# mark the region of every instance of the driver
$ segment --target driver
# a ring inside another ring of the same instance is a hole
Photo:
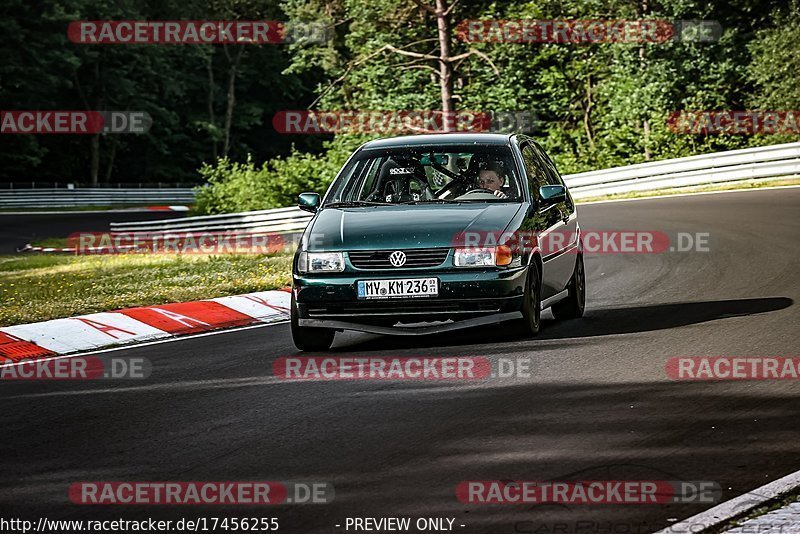
[[[505,184],[505,171],[503,166],[495,162],[489,162],[480,168],[476,181],[478,187],[484,189],[490,190],[496,196],[500,198],[509,198],[501,189]]]

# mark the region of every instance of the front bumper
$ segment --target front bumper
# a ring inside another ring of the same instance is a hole
[[[462,270],[405,270],[355,273],[349,272],[326,275],[302,275],[294,273],[293,286],[300,326],[321,326],[385,333],[397,323],[410,324],[445,321],[456,321],[460,326],[438,327],[438,330],[465,327],[515,318],[521,308],[528,267],[510,269]],[[439,279],[439,296],[431,297],[365,300],[357,298],[357,281],[395,278],[435,277]],[[421,327],[414,329],[420,333],[429,333],[433,327]],[[412,329],[397,327],[393,331]]]

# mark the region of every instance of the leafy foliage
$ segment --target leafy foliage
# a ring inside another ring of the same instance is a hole
[[[153,116],[153,127],[147,135],[102,136],[95,148],[88,136],[5,136],[0,146],[0,180],[88,181],[92,173],[101,182],[209,182],[200,189],[197,209],[207,213],[290,205],[301,190],[323,191],[354,146],[376,135],[283,135],[275,131],[270,120],[276,111],[294,109],[339,110],[441,110],[441,95],[437,63],[429,58],[440,53],[436,15],[427,9],[435,0],[104,0],[6,0],[0,8],[8,27],[0,37],[0,98],[4,109],[140,109]],[[549,0],[514,2],[462,0],[449,15],[451,54],[465,56],[453,66],[453,99],[456,109],[478,111],[528,111],[538,118],[533,132],[566,173],[798,139],[794,136],[746,135],[677,135],[666,127],[671,112],[757,109],[773,111],[800,109],[800,87],[795,80],[800,67],[800,7],[796,0],[736,0],[711,5],[690,0]],[[236,47],[227,46],[84,45],[68,42],[65,28],[73,20],[111,20],[240,19],[251,18],[325,23],[332,33],[328,42]],[[464,42],[453,31],[459,21],[475,19],[638,19],[709,20],[718,22],[723,33],[711,43],[680,40],[655,43],[528,44]],[[97,172],[90,172],[93,156],[99,161]]]
[[[195,211],[206,214],[259,210],[292,205],[296,202],[297,196],[303,191],[318,191],[322,193],[331,182],[353,148],[352,142],[340,143],[330,144],[327,151],[321,156],[294,150],[292,154],[285,158],[275,158],[264,163],[258,168],[250,156],[245,163],[236,163],[227,158],[220,158],[216,165],[203,165],[199,172],[207,184],[197,189]]]

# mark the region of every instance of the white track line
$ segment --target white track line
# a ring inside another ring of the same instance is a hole
[[[718,526],[765,503],[789,492],[800,486],[800,470],[714,507],[657,532],[656,534],[701,533],[710,528]]]

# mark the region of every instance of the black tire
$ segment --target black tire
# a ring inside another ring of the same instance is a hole
[[[529,267],[522,307],[521,334],[527,337],[532,337],[537,335],[541,328],[541,281],[536,263],[532,262]]]
[[[585,274],[583,258],[582,254],[578,254],[574,272],[567,287],[569,291],[569,296],[565,299],[555,304],[551,307],[551,311],[556,319],[561,320],[579,318],[583,316],[585,307]]]
[[[291,301],[291,331],[293,342],[298,349],[302,351],[325,351],[329,349],[333,342],[336,330],[327,328],[305,327],[299,325],[297,305],[293,294]]]

